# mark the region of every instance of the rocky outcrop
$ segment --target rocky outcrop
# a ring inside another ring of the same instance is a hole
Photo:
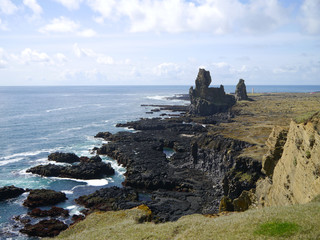
[[[123,200],[118,200],[106,194],[102,198],[100,190],[81,204],[100,209],[126,208],[138,204],[145,204],[152,210],[156,221],[176,220],[184,215],[196,213],[216,213],[219,207],[220,199],[225,195],[233,199],[239,197],[243,190],[249,190],[255,187],[255,182],[260,175],[261,164],[251,159],[239,158],[238,155],[241,150],[252,145],[241,141],[225,138],[221,136],[208,134],[206,128],[199,124],[188,124],[188,119],[183,117],[172,119],[144,119],[120,125],[124,127],[128,127],[141,131],[135,132],[119,132],[115,134],[98,134],[109,142],[96,150],[99,155],[105,154],[116,160],[126,168],[125,179],[122,190],[113,190],[120,193],[129,187],[137,192],[147,192],[150,196],[150,200],[146,202],[139,198],[127,205],[123,205]],[[169,159],[163,151],[165,147],[172,148],[175,152]],[[111,200],[102,200],[109,198],[115,202],[111,204],[107,204]],[[103,193],[108,193],[110,190],[104,190]]]
[[[190,113],[195,115],[206,116],[214,114],[214,113],[227,111],[231,106],[235,104],[235,100],[233,96],[225,94],[224,88],[222,85],[218,88],[209,87],[211,80],[210,72],[203,69],[199,69],[198,75],[195,81],[195,85],[196,85],[195,89],[192,87],[190,88],[189,93],[191,103],[189,111]]]
[[[278,161],[281,157],[283,152],[283,148],[285,144],[286,143],[288,130],[282,127],[278,126],[277,126],[275,127],[274,127],[266,143],[266,144],[269,149],[267,153],[263,156],[262,163],[262,172],[268,176],[272,176],[275,167]]]
[[[17,197],[23,193],[25,192],[25,190],[21,188],[16,187],[12,185],[10,186],[5,186],[0,188],[0,201],[2,201],[8,199]]]
[[[69,211],[65,209],[58,207],[53,206],[51,209],[47,210],[42,210],[39,208],[32,209],[29,213],[28,211],[28,215],[34,217],[58,217],[56,216],[68,217],[69,215]]]
[[[247,95],[246,86],[243,79],[240,79],[236,87],[235,96],[236,101],[246,100],[250,100],[249,99]]]
[[[269,206],[272,205],[283,205],[307,203],[320,194],[320,113],[318,113],[305,122],[299,124],[293,121],[291,122],[286,142],[284,146],[282,155],[274,169],[272,180],[267,178],[261,181],[257,185],[257,194],[261,205]]]
[[[53,153],[48,156],[48,160],[51,161],[61,162],[70,163],[79,162],[79,157],[77,155],[73,153],[68,153],[57,152]]]
[[[68,225],[64,224],[62,221],[53,219],[49,219],[51,220],[43,220],[38,223],[33,225],[31,224],[26,224],[24,228],[19,231],[30,236],[43,237],[52,237],[56,236],[62,231],[68,228]]]
[[[85,179],[95,179],[102,178],[108,176],[114,175],[115,172],[110,163],[98,162],[100,160],[97,158],[90,158],[92,159],[83,158],[81,163],[77,165],[67,166],[62,166],[53,164],[41,165],[29,169],[26,171],[43,176],[52,177],[62,177],[66,178]]]
[[[134,189],[129,188],[110,187],[112,188],[105,188],[98,190],[92,194],[79,197],[76,201],[77,203],[93,210],[101,210],[103,211],[112,210],[114,211],[122,209],[129,209],[137,206],[141,204],[138,201],[138,194]]]
[[[55,204],[66,200],[67,199],[65,193],[59,192],[53,191],[55,190],[41,189],[33,189],[35,190],[31,190],[27,198],[24,202],[23,205],[31,208],[42,206],[54,205]]]

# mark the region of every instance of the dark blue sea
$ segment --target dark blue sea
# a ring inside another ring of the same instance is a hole
[[[24,188],[46,188],[65,192],[69,200],[57,206],[69,209],[72,215],[80,212],[81,208],[74,203],[74,199],[82,195],[91,193],[102,187],[111,186],[121,186],[125,169],[108,157],[104,157],[103,160],[112,164],[116,171],[116,175],[111,178],[84,181],[84,180],[42,177],[26,173],[27,169],[33,166],[48,163],[47,157],[50,153],[58,151],[75,153],[80,156],[91,156],[90,151],[93,147],[103,145],[103,140],[94,138],[99,131],[108,131],[114,133],[118,131],[131,131],[127,129],[114,127],[117,123],[138,119],[142,117],[157,117],[160,113],[146,114],[150,107],[141,107],[141,104],[188,104],[188,102],[180,100],[167,100],[166,97],[171,97],[177,94],[188,93],[189,86],[88,86],[74,87],[69,87],[0,87],[0,187],[11,185]],[[21,205],[28,194],[24,194],[17,198],[0,202],[0,239],[29,239],[18,233],[18,228],[14,228],[12,216],[24,214],[29,210]],[[249,93],[253,87],[255,92],[311,92],[320,91],[320,86],[246,86]],[[235,86],[224,86],[227,93],[235,91]]]

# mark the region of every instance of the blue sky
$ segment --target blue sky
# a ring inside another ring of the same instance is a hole
[[[320,85],[320,0],[162,0],[7,0],[0,0],[0,86],[23,85],[144,85],[148,84],[157,85],[169,84],[176,85],[192,85],[200,67],[210,70],[214,85],[235,85],[241,77],[250,85],[306,85]]]

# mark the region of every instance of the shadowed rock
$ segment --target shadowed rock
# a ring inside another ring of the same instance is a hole
[[[94,157],[90,158],[82,158],[81,161],[82,161],[79,165],[71,166],[62,166],[53,164],[41,165],[29,169],[26,171],[43,176],[50,177],[63,177],[67,178],[86,179],[95,179],[102,178],[108,176],[114,175],[115,172],[110,163],[99,162],[100,157]]]
[[[53,205],[57,203],[61,202],[67,199],[65,193],[59,192],[53,191],[55,190],[41,189],[33,189],[35,190],[31,190],[30,193],[27,198],[24,202],[23,205],[31,208],[40,206],[44,206]]]
[[[33,217],[54,217],[61,216],[65,217],[69,216],[69,211],[65,209],[58,207],[53,206],[50,210],[41,210],[40,208],[36,208],[29,212],[28,211],[28,215],[32,216]]]
[[[79,162],[79,157],[73,153],[68,153],[56,152],[54,153],[53,153],[48,156],[48,160],[51,161],[61,162],[70,163]]]
[[[51,219],[49,220],[43,220],[36,224],[32,225],[30,224],[26,224],[24,228],[19,231],[30,236],[45,237],[52,237],[56,236],[62,231],[68,228],[68,225],[64,224],[63,222],[58,220]]]
[[[189,112],[194,115],[206,116],[211,115],[215,113],[227,111],[231,106],[235,104],[235,100],[233,96],[225,94],[224,88],[222,85],[218,88],[209,87],[211,80],[210,72],[204,69],[200,69],[195,83],[196,86],[194,90],[193,87],[190,88],[189,93],[191,103],[190,107]]]
[[[248,96],[247,95],[246,86],[243,79],[240,79],[236,87],[235,95],[235,99],[238,101],[245,100],[249,100]]]
[[[0,201],[2,201],[8,199],[17,197],[23,193],[25,192],[25,190],[21,188],[16,187],[12,185],[13,186],[9,186],[1,187],[0,190]]]

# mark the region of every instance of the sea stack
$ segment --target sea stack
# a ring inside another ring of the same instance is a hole
[[[240,79],[236,87],[235,96],[236,100],[238,101],[245,100],[249,100],[249,99],[247,95],[246,86],[243,79]]]
[[[231,106],[235,104],[235,98],[231,95],[226,95],[222,84],[220,88],[208,87],[211,83],[211,79],[210,72],[200,68],[195,82],[196,88],[195,86],[195,90],[192,86],[189,91],[190,99],[191,103],[189,111],[190,114],[195,115],[206,116],[211,115],[215,113],[227,111]]]

